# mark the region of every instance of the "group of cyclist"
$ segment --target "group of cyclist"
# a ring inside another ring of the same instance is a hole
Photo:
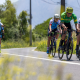
[[[68,30],[68,29],[72,29],[72,27],[70,21],[73,20],[74,20],[76,31],[77,38],[76,51],[76,55],[78,56],[79,45],[80,37],[80,33],[79,35],[80,29],[80,18],[77,22],[77,17],[73,12],[73,8],[71,7],[67,7],[65,12],[62,13],[60,18],[59,14],[55,14],[54,16],[50,21],[48,31],[48,36],[47,49],[47,53],[49,56],[49,48],[50,42],[52,35],[51,31],[52,32],[57,31],[57,35],[55,35],[55,42],[58,38],[59,36],[59,32],[61,35],[63,31],[64,32]],[[66,34],[63,34],[61,37],[61,39],[59,47],[62,49],[64,47],[62,45],[64,41]],[[72,37],[72,32],[71,35]]]

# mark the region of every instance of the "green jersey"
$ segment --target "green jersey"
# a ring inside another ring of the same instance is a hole
[[[71,16],[72,17],[67,17],[67,13],[65,12],[64,11],[61,15],[61,23],[68,23],[73,19],[75,24],[76,22],[77,24],[77,18],[75,14],[73,12]]]

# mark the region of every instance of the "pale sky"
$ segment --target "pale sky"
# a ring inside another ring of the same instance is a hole
[[[5,0],[0,0],[0,4],[6,3],[5,2]],[[19,0],[11,0],[12,3],[17,1]]]

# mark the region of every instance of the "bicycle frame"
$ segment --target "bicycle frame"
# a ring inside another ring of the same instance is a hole
[[[67,60],[70,60],[71,59],[72,53],[73,52],[73,39],[71,35],[72,31],[74,31],[74,30],[68,30],[68,32],[64,32],[64,33],[62,33],[62,36],[63,34],[66,34],[66,36],[65,36],[65,40],[64,40],[63,49],[61,49],[60,48],[58,49],[58,57],[59,57],[59,59],[62,59],[63,58],[64,52],[66,52],[66,57],[67,57]],[[69,42],[70,42],[70,45],[69,45]],[[71,52],[70,52],[71,49]],[[68,36],[67,36],[68,35]],[[70,53],[69,52],[70,52]],[[70,55],[69,55],[70,54]]]
[[[55,32],[52,32],[51,44],[51,48],[53,49],[53,43],[55,40]]]
[[[65,35],[64,46],[63,44],[64,48],[63,50],[66,51],[67,46],[65,45],[70,45],[68,43],[70,39],[71,37],[72,39],[71,34],[71,32],[67,32],[66,36]],[[62,33],[65,34],[66,32]],[[67,35],[68,35],[68,36],[67,37]]]
[[[50,49],[49,50],[51,55],[52,53],[53,58],[55,55],[56,49],[56,45],[55,38],[56,32],[52,32],[51,42],[50,45]],[[55,45],[52,44],[55,42]]]

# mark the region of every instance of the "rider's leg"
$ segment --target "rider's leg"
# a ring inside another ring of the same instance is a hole
[[[48,36],[47,48],[47,54],[49,54],[49,48],[51,37],[52,36]]]
[[[56,44],[56,42],[59,36],[59,35],[58,31],[56,35],[55,34],[55,38],[54,47]]]
[[[66,34],[67,33],[63,34],[62,33],[62,35],[60,43],[60,46],[61,48],[64,41]],[[63,29],[63,33],[65,32]]]
[[[55,37],[56,42],[59,36],[59,33],[57,33]]]

